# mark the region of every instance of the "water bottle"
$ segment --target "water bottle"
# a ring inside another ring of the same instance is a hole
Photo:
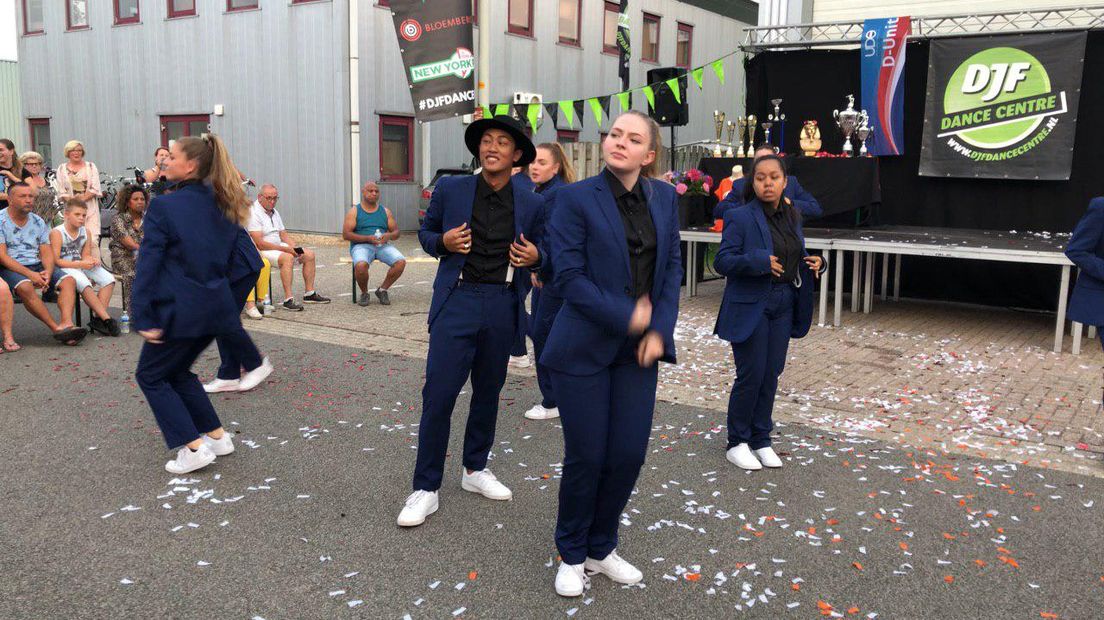
[[[130,319],[128,314],[123,313],[120,319],[120,330],[122,334],[130,334]]]
[[[262,311],[264,315],[273,314],[274,310],[270,294],[265,296],[263,303],[263,307]]]
[[[378,241],[382,239],[382,231],[378,228],[375,233],[375,237]]]

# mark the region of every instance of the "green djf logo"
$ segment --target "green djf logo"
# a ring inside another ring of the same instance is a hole
[[[1058,121],[1057,116],[1066,113],[1066,92],[1053,92],[1051,81],[1045,68],[1031,53],[1011,47],[995,47],[978,52],[964,61],[951,76],[945,89],[938,138],[949,138],[946,144],[961,154],[977,161],[993,161],[1010,159],[1021,155],[1040,143],[1049,135]]]

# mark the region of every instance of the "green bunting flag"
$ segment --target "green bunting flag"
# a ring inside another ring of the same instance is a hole
[[[492,111],[490,106],[481,106],[483,118],[488,119],[492,117]]]
[[[494,112],[494,116],[508,115],[510,111],[510,107],[509,104],[496,104]]]
[[[712,63],[713,70],[721,84],[723,85],[725,81],[725,76],[723,63],[723,59],[718,59]]]
[[[570,129],[574,129],[574,119],[575,115],[573,102],[569,101],[559,101],[557,103],[565,118],[566,119]]]
[[[704,67],[700,67],[691,71],[691,74],[695,82],[701,91],[703,87],[703,77]]]
[[[650,86],[646,86],[642,89],[647,100],[650,108],[654,109],[655,105],[655,98],[653,88]]]
[[[681,95],[679,83],[679,78],[677,77],[666,80],[666,84],[670,89],[677,103],[681,105]]]
[[[591,98],[587,100],[590,105],[596,119],[596,123],[600,126],[602,123],[602,108],[597,98]]]
[[[537,103],[528,104],[527,117],[534,133],[535,134],[538,130],[538,120],[539,120],[541,104]]]
[[[621,111],[624,112],[630,109],[630,91],[622,92],[616,95],[618,99]]]

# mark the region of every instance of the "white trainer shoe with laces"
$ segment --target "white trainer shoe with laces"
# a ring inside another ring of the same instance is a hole
[[[223,437],[217,440],[207,435],[203,435],[202,438],[205,446],[209,448],[216,457],[229,455],[235,451],[235,447],[230,433],[224,430]]]
[[[592,573],[601,573],[618,583],[629,585],[639,583],[643,578],[642,572],[619,556],[616,551],[612,551],[607,557],[601,560],[597,560],[588,557],[584,564],[585,570]]]
[[[781,468],[783,463],[778,455],[773,450],[770,446],[769,446],[752,451],[764,467],[772,468]]]
[[[582,595],[584,591],[590,587],[590,580],[585,572],[583,564],[570,565],[565,562],[561,562],[555,580],[555,590],[558,595],[566,597],[574,597]]]
[[[467,469],[463,468],[461,484],[463,490],[480,494],[489,499],[496,500],[510,500],[512,496],[512,491],[500,482],[488,468],[468,474]]]
[[[182,446],[179,450],[175,459],[166,462],[165,466],[165,470],[173,474],[183,474],[198,470],[210,464],[216,459],[216,455],[212,452],[208,446],[204,444],[198,450],[192,451],[186,446]]]
[[[409,495],[402,510],[397,518],[397,525],[404,527],[412,527],[420,525],[425,521],[426,517],[437,511],[439,507],[438,498],[438,492],[432,491],[418,490]]]
[[[245,372],[242,376],[239,391],[245,392],[254,389],[266,380],[275,369],[267,356],[262,359],[262,365],[253,370]]]
[[[240,390],[240,381],[236,379],[230,380],[225,380],[216,378],[203,386],[206,393],[234,392]]]
[[[523,356],[511,356],[509,361],[509,365],[513,367],[520,368],[528,368],[532,366],[532,362],[527,354]]]
[[[541,420],[554,419],[559,417],[558,407],[546,408],[541,404],[538,403],[523,414],[525,418],[535,420]]]
[[[726,457],[728,461],[741,468],[747,470],[760,470],[762,465],[752,452],[747,443],[742,443],[726,451]]]

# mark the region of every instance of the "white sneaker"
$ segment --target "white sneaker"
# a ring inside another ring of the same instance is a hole
[[[209,448],[214,455],[218,457],[229,455],[235,451],[235,447],[230,433],[224,430],[224,434],[222,438],[217,440],[205,434],[202,437],[205,446]]]
[[[511,356],[509,361],[509,365],[513,367],[520,368],[528,368],[532,366],[532,363],[528,355],[522,356]]]
[[[565,562],[561,562],[555,580],[555,590],[558,595],[566,597],[574,597],[582,595],[584,591],[590,587],[590,579],[585,573],[583,564],[570,565]]]
[[[253,306],[246,309],[244,313],[246,317],[256,320],[262,320],[264,317],[262,313],[254,306]]]
[[[747,470],[760,470],[762,465],[752,452],[746,443],[741,443],[727,451],[726,456],[728,461],[741,468]]]
[[[239,379],[225,380],[217,378],[203,386],[206,393],[232,392],[239,391],[240,387],[240,383]]]
[[[274,368],[267,356],[263,358],[261,366],[251,371],[245,372],[242,377],[239,391],[245,392],[254,389],[266,380],[273,371]]]
[[[539,403],[524,413],[524,418],[535,420],[541,420],[554,419],[559,417],[558,407],[546,408]]]
[[[596,560],[588,557],[584,564],[585,570],[594,573],[601,573],[618,583],[629,585],[639,583],[643,578],[641,571],[620,557],[616,551],[612,551],[604,560]]]
[[[778,455],[773,450],[770,446],[769,446],[752,451],[764,467],[772,468],[781,468],[783,463]]]
[[[493,473],[488,469],[477,471],[469,475],[466,468],[462,468],[462,474],[461,485],[463,490],[480,494],[489,499],[496,500],[510,500],[512,496],[512,491],[496,479]]]
[[[437,511],[439,507],[437,491],[431,491],[418,490],[409,495],[402,510],[397,518],[397,525],[405,527],[411,527],[421,525],[427,517]]]
[[[207,445],[203,444],[198,450],[192,451],[186,445],[180,448],[175,459],[166,462],[165,469],[170,473],[179,475],[195,471],[207,466],[215,460],[216,456]]]

